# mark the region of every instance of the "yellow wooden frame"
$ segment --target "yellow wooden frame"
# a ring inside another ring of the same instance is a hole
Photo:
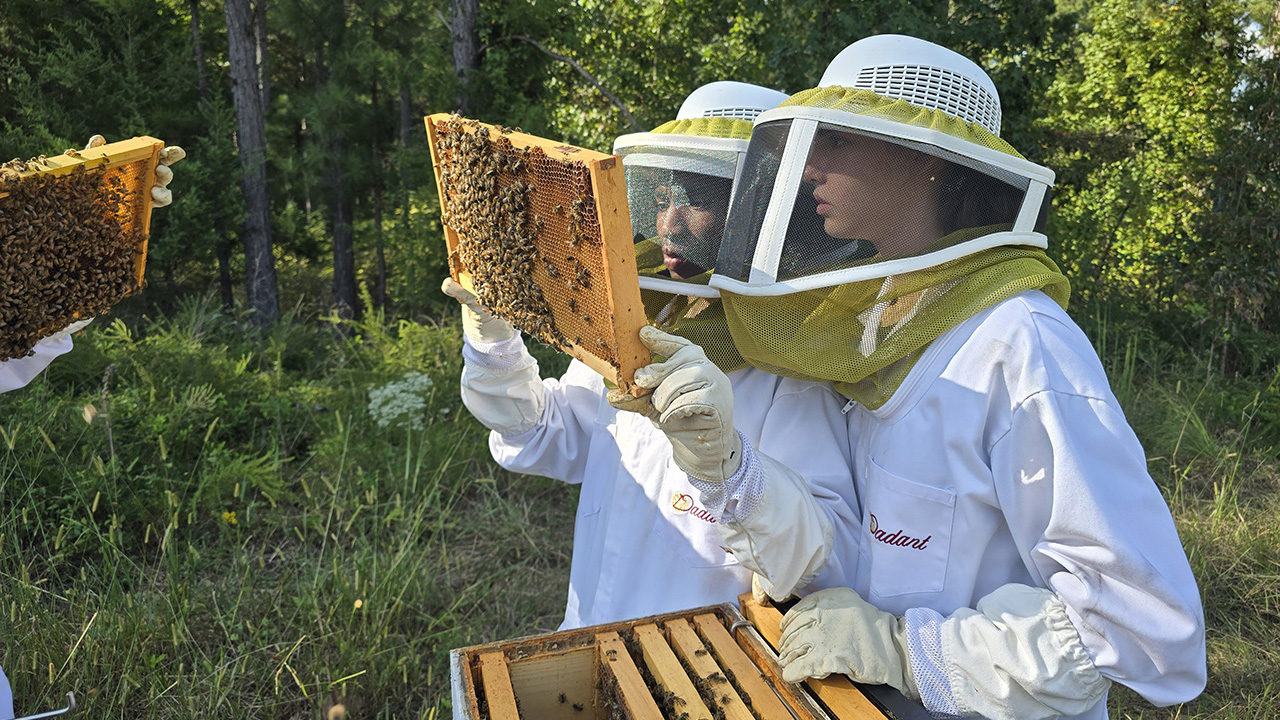
[[[728,603],[451,650],[451,677],[455,711],[466,720],[482,720],[479,697],[486,697],[490,720],[515,720],[519,718],[580,717],[584,720],[604,720],[609,709],[595,704],[606,687],[619,694],[632,718],[652,718],[660,712],[637,669],[644,664],[657,686],[671,694],[690,718],[711,718],[711,713],[696,687],[714,688],[717,704],[727,720],[748,720],[756,716],[774,720],[884,720],[887,716],[845,678],[808,681],[808,687],[783,681],[772,646],[777,644],[781,614],[775,607],[755,604],[749,593],[741,597],[742,611]],[[632,657],[622,636],[633,639],[640,656]]]
[[[605,270],[606,293],[612,318],[618,369],[586,348],[572,342],[564,350],[619,386],[637,392],[632,385],[634,371],[650,363],[651,355],[639,338],[639,329],[647,323],[640,294],[622,162],[619,157],[519,132],[508,132],[493,125],[480,123],[476,126],[489,128],[495,138],[499,132],[517,149],[540,148],[551,160],[580,162],[586,165],[590,176],[603,247],[602,266]],[[469,290],[473,289],[471,276],[459,260],[457,231],[444,224],[451,276]],[[432,156],[434,173],[443,208],[439,143],[435,123],[451,120],[450,113],[437,113],[424,118]]]
[[[149,237],[149,229],[153,202],[149,190],[155,183],[155,175],[160,153],[164,146],[163,141],[149,136],[139,136],[133,138],[67,154],[46,157],[35,170],[19,171],[19,176],[46,174],[57,176],[66,175],[82,165],[87,171],[104,166],[109,170],[143,160],[148,160],[148,167],[139,192],[142,208],[140,214],[142,244],[136,262],[136,286],[142,287]],[[0,192],[0,198],[8,197],[9,193]]]

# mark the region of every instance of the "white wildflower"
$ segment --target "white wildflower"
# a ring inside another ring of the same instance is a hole
[[[433,381],[428,375],[418,372],[409,372],[400,380],[391,382],[370,391],[369,406],[369,413],[380,427],[401,426],[406,424],[413,429],[423,429],[428,400],[423,396],[433,385]]]

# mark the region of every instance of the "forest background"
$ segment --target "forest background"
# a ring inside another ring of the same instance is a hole
[[[154,213],[146,290],[76,336],[76,349],[25,390],[0,397],[0,662],[12,678],[19,714],[54,708],[71,689],[93,717],[329,717],[448,717],[448,649],[556,627],[564,602],[575,490],[545,480],[506,475],[488,459],[484,430],[459,407],[457,306],[439,296],[444,246],[422,115],[447,110],[606,151],[614,136],[668,121],[691,88],[726,78],[797,92],[815,84],[827,62],[850,41],[879,32],[904,32],[941,43],[977,60],[997,83],[1005,108],[1003,136],[1030,159],[1056,170],[1049,248],[1073,281],[1072,313],[1094,341],[1176,519],[1204,595],[1209,628],[1210,686],[1195,703],[1157,710],[1123,689],[1112,693],[1112,717],[1266,718],[1280,700],[1280,370],[1280,11],[1274,3],[1242,0],[810,0],[0,0],[0,158],[58,153],[99,132],[111,140],[146,134],[186,147],[189,157],[175,167],[174,205]],[[565,358],[539,349],[545,375],[564,369]]]

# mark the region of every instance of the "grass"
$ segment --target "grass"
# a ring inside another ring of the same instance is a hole
[[[20,714],[61,707],[65,692],[74,689],[87,717],[327,718],[336,705],[361,718],[448,718],[448,649],[555,628],[564,608],[575,497],[572,489],[544,479],[511,476],[492,465],[481,428],[457,403],[458,328],[390,322],[376,316],[344,335],[320,319],[296,317],[264,335],[193,301],[173,316],[130,329],[100,321],[32,387],[0,397],[0,616],[0,661],[12,680]],[[1210,686],[1198,700],[1180,707],[1156,709],[1122,688],[1112,692],[1114,718],[1269,718],[1280,696],[1280,522],[1280,412],[1275,381],[1225,379],[1138,334],[1093,330],[1114,386],[1151,459],[1150,470],[1168,499],[1204,595],[1209,631]],[[370,389],[404,381],[414,371],[431,378],[399,412],[369,407]],[[544,356],[547,374],[563,369],[563,358]]]
[[[0,623],[0,661],[12,680],[19,713],[59,708],[65,691],[73,689],[90,717],[322,718],[338,703],[356,717],[448,717],[447,650],[491,637],[554,629],[562,615],[575,498],[568,488],[537,478],[515,478],[495,468],[484,450],[485,431],[457,406],[458,330],[405,327],[393,335],[380,322],[360,327],[354,340],[324,330],[233,340],[250,333],[205,307],[193,307],[181,317],[147,326],[144,338],[110,327],[78,339],[79,349],[36,386],[0,400],[0,499],[0,581],[8,623]],[[382,428],[366,410],[368,388],[394,381],[410,369],[429,374],[435,383],[421,404]],[[83,407],[92,402],[98,414],[86,423]],[[99,377],[114,364],[105,393]]]

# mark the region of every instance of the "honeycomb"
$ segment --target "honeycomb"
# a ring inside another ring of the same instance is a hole
[[[529,335],[575,356],[618,384],[628,388],[634,370],[650,360],[638,340],[638,330],[645,322],[639,294],[621,164],[618,158],[455,116],[440,114],[427,117],[453,277],[474,291],[482,305]]]
[[[9,161],[0,170],[0,360],[29,356],[36,342],[77,320],[104,314],[118,301],[142,287],[150,207],[150,190],[158,150],[163,144],[146,137],[54,158]]]

